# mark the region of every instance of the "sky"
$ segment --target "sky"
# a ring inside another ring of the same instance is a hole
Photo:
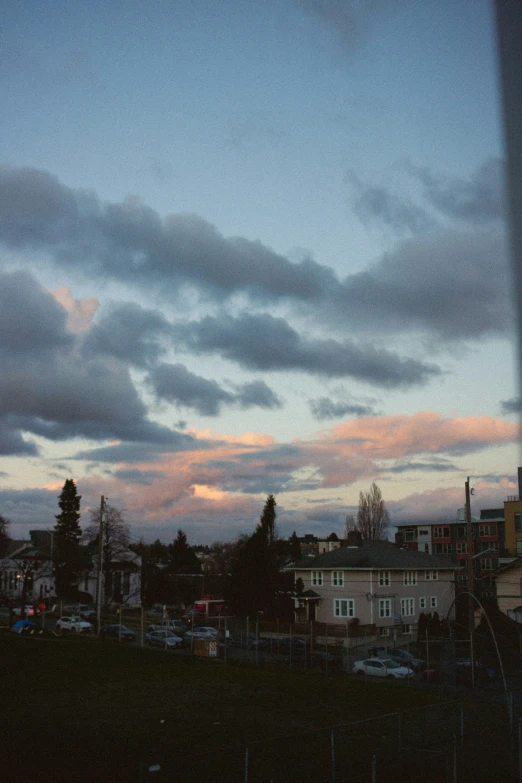
[[[225,541],[253,531],[268,493],[276,495],[280,535],[343,533],[346,515],[357,513],[359,493],[378,482],[394,524],[454,519],[464,500],[464,480],[471,476],[474,515],[516,493],[520,400],[517,378],[513,291],[504,218],[503,149],[494,29],[489,1],[419,3],[415,0],[235,0],[231,2],[148,0],[77,3],[6,0],[0,31],[0,513],[10,519],[13,538],[54,525],[60,489],[68,477],[77,481],[84,526],[102,494],[123,511],[135,539],[171,541],[182,527],[192,544]]]

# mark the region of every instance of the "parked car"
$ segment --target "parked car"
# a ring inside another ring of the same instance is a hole
[[[282,638],[273,640],[274,650],[284,654],[303,655],[310,649],[305,639],[298,637],[284,637]]]
[[[113,624],[101,627],[100,629],[100,637],[108,637],[120,639],[124,642],[131,642],[136,640],[137,634],[125,626],[121,626],[118,624]]]
[[[425,665],[425,661],[419,658],[417,658],[407,650],[400,648],[396,648],[381,646],[377,646],[372,651],[372,655],[383,659],[385,658],[389,658],[404,666],[418,670],[422,669]]]
[[[445,684],[468,685],[472,685],[472,679],[471,658],[458,658],[453,661],[449,661],[442,663],[439,667],[427,669],[422,673],[423,680],[427,682],[437,682]],[[497,678],[497,673],[493,668],[485,666],[480,661],[475,661],[475,685],[482,685]]]
[[[355,662],[352,669],[353,674],[360,676],[372,676],[390,678],[409,678],[414,676],[414,671],[406,666],[402,666],[391,658],[386,658],[382,659],[378,657],[375,657],[364,660]]]
[[[55,629],[57,631],[73,631],[77,633],[87,633],[91,632],[93,628],[92,624],[84,620],[77,616],[63,616],[56,622]]]
[[[145,635],[145,641],[150,646],[162,647],[168,649],[175,649],[181,646],[183,641],[182,638],[176,635],[171,631],[163,629],[150,632]]]
[[[186,645],[190,645],[192,638],[197,639],[206,639],[215,641],[218,640],[219,634],[218,630],[216,628],[207,626],[197,626],[191,630],[186,631],[184,635],[183,640]]]
[[[176,634],[182,636],[187,629],[186,623],[182,620],[169,620],[163,623],[161,622],[155,623],[150,625],[148,629],[149,631],[162,630],[170,630]]]
[[[23,619],[19,619],[10,629],[10,631],[16,633],[24,635],[29,634],[33,634],[36,630],[36,626],[33,622]]]
[[[262,637],[257,637],[255,633],[238,632],[234,633],[231,633],[227,640],[232,646],[239,647],[264,649],[268,647],[268,641]]]

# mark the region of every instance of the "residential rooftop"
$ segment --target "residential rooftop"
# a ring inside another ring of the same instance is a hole
[[[394,543],[387,541],[363,541],[359,546],[345,546],[316,557],[303,559],[294,566],[293,570],[314,569],[335,569],[342,568],[365,569],[401,569],[413,570],[417,569],[450,570],[455,570],[456,565],[447,558],[439,555],[434,555],[399,547]]]

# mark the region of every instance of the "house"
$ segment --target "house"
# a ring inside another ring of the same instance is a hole
[[[43,600],[56,597],[52,562],[53,556],[54,530],[32,530],[28,541],[8,541],[8,549],[4,557],[0,562],[0,593],[6,601],[14,602],[22,599],[25,584],[25,596],[27,601]],[[104,602],[121,602],[131,606],[141,606],[141,558],[126,546],[120,545],[112,549],[110,562],[104,564],[103,597]],[[95,599],[97,580],[97,554],[96,547],[82,546],[81,549],[89,566],[79,576],[78,589]]]
[[[509,563],[498,569],[495,573],[491,574],[491,579],[494,581],[496,589],[496,599],[499,610],[516,621],[522,623],[522,558],[518,558],[510,563]]]
[[[444,618],[452,608],[455,594],[454,574],[456,566],[446,558],[399,547],[390,541],[363,541],[356,532],[347,540],[347,545],[316,557],[303,559],[294,566],[295,580],[302,580],[303,590],[296,600],[296,617],[298,621],[312,620],[330,625],[344,625],[357,619],[360,625],[376,626],[386,636],[393,627],[400,626],[402,633],[412,633],[421,613],[437,612]]]
[[[307,534],[296,538],[300,545],[302,558],[313,557],[319,554],[323,554],[333,550],[339,548],[343,545],[343,541],[333,532],[327,538],[320,538],[312,534]]]

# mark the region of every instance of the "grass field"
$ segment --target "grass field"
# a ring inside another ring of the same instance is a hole
[[[233,768],[243,763],[244,747],[263,739],[309,731],[436,701],[436,697],[414,689],[393,687],[382,683],[358,682],[342,676],[333,678],[282,670],[248,668],[166,652],[80,638],[25,637],[4,633],[0,637],[0,670],[2,674],[2,712],[0,726],[6,749],[3,754],[4,780],[140,780],[140,763],[150,764],[161,758],[177,771],[176,780],[226,780],[221,771],[228,765],[233,780]],[[204,768],[208,771],[203,779],[197,771]],[[295,741],[284,741],[288,748],[296,745]]]

